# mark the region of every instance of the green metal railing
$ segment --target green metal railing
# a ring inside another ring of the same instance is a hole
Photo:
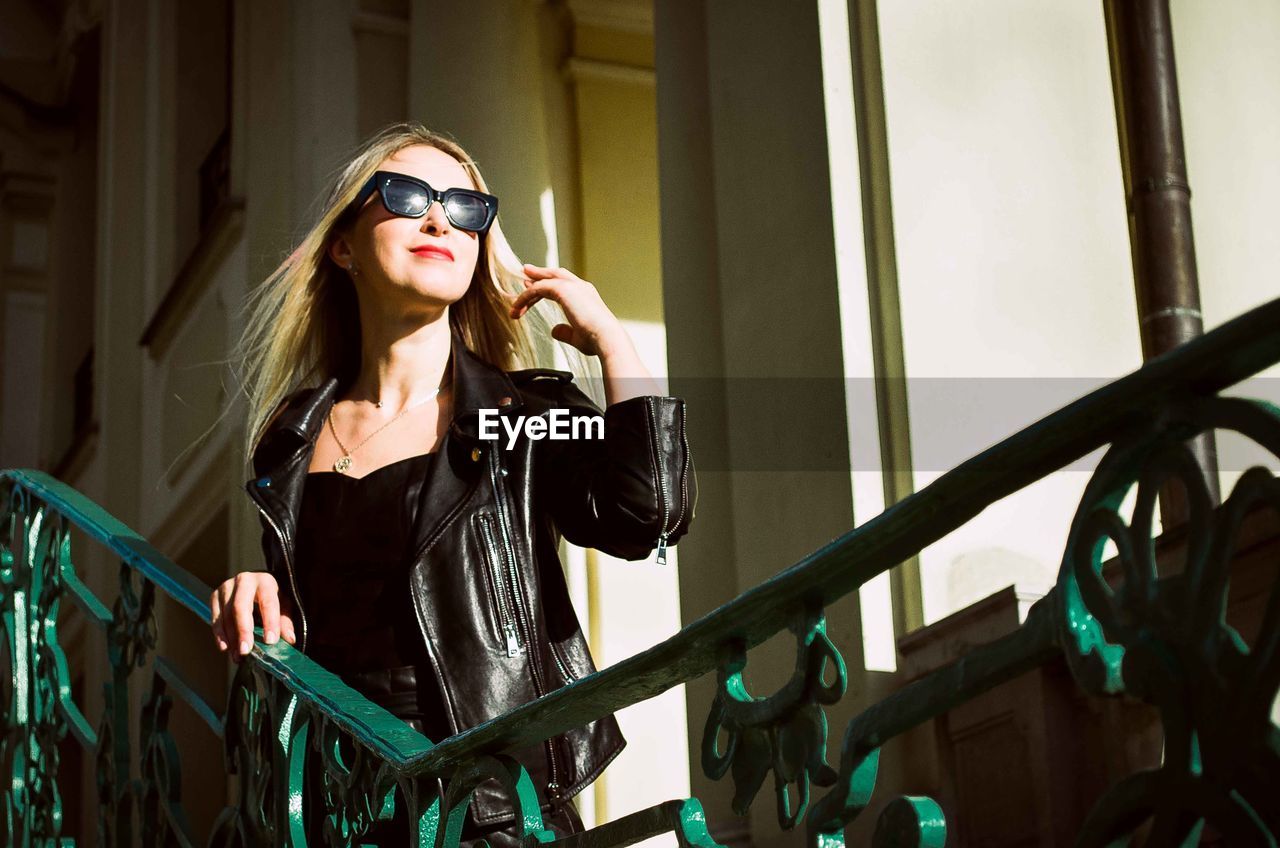
[[[702,768],[714,779],[732,773],[735,811],[745,812],[770,775],[781,826],[804,826],[810,846],[842,846],[845,827],[870,806],[883,744],[998,685],[1063,656],[1081,690],[1098,698],[1127,694],[1157,708],[1165,741],[1161,765],[1125,778],[1098,799],[1079,832],[1079,845],[1121,845],[1141,826],[1152,845],[1194,844],[1207,823],[1231,846],[1275,845],[1280,832],[1280,733],[1271,714],[1280,685],[1280,588],[1273,579],[1258,635],[1250,645],[1225,622],[1225,602],[1237,533],[1246,512],[1280,508],[1280,483],[1261,466],[1243,474],[1222,506],[1215,508],[1185,441],[1204,431],[1233,431],[1280,457],[1280,410],[1264,401],[1222,396],[1221,392],[1280,360],[1280,299],[1264,305],[1072,403],[948,472],[929,486],[642,653],[435,745],[284,643],[256,644],[250,659],[238,666],[224,713],[203,701],[173,664],[155,652],[154,606],[157,588],[206,621],[210,590],[79,493],[38,471],[6,470],[0,528],[0,585],[10,668],[2,759],[12,776],[6,799],[6,845],[57,844],[61,826],[56,747],[69,731],[97,761],[100,844],[194,844],[174,782],[180,755],[166,724],[172,697],[184,699],[222,738],[239,789],[208,835],[208,845],[303,845],[301,802],[304,775],[318,774],[330,841],[355,845],[374,820],[404,803],[424,845],[456,846],[471,792],[482,779],[497,777],[517,806],[528,842],[617,847],[668,831],[683,845],[714,846],[696,799],[667,802],[558,842],[543,826],[533,786],[519,762],[500,753],[545,739],[714,671],[719,681],[701,742]],[[828,764],[825,712],[847,690],[844,662],[826,633],[824,608],[958,527],[989,505],[1103,446],[1108,448],[1087,486],[1070,529],[1056,587],[1032,608],[1021,628],[906,686],[855,717],[845,729],[838,765]],[[111,673],[103,715],[94,730],[72,699],[57,624],[59,604],[68,597],[106,634]],[[902,796],[882,805],[873,841],[878,846],[942,846],[947,836],[943,810],[929,797]],[[1157,490],[1170,479],[1182,482],[1190,502],[1185,569],[1175,576],[1157,574],[1152,537]],[[109,611],[73,571],[69,539],[72,524],[121,559],[119,601]],[[796,667],[789,682],[768,697],[753,696],[742,681],[750,650],[786,628],[796,635]],[[136,756],[132,748],[128,692],[151,657]],[[1102,556],[1108,539],[1118,552],[1119,580],[1102,578]],[[1136,487],[1136,505],[1126,521],[1120,503]],[[436,775],[450,779],[446,798],[433,793]]]

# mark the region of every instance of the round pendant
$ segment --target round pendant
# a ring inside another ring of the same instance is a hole
[[[333,467],[336,472],[341,473],[346,473],[353,463],[350,455],[345,455],[336,461]]]

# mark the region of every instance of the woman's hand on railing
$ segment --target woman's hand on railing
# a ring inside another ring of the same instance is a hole
[[[274,644],[281,636],[291,645],[297,644],[291,611],[281,609],[279,590],[276,578],[266,571],[244,571],[227,580],[215,589],[210,598],[212,631],[220,652],[231,649],[231,659],[236,663],[252,649],[254,635],[254,604],[257,603],[261,617],[265,643]]]

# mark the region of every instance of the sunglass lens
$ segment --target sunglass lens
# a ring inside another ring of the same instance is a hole
[[[483,199],[473,195],[459,194],[452,194],[446,202],[446,212],[449,219],[458,228],[467,230],[476,231],[484,227],[488,214],[488,209]]]
[[[392,179],[387,182],[384,188],[384,195],[389,210],[396,214],[416,217],[423,213],[430,203],[429,195],[419,186],[409,181]]]

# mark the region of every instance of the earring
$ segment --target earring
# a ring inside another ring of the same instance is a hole
[[[355,263],[353,262],[346,266],[346,268],[349,272],[353,278],[359,276],[359,271]]]

